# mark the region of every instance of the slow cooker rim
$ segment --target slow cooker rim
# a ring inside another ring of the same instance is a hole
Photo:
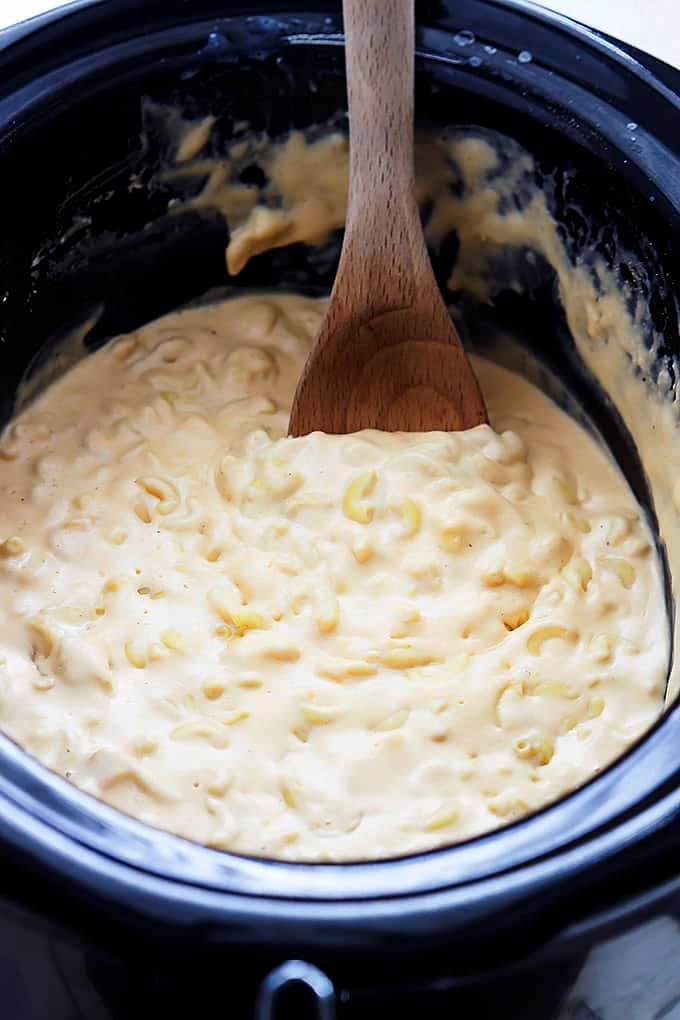
[[[597,777],[515,823],[455,844],[412,855],[361,862],[309,862],[273,860],[213,849],[138,821],[73,786],[31,756],[4,734],[0,734],[0,804],[4,825],[0,840],[26,848],[43,831],[49,851],[57,837],[145,875],[182,883],[188,888],[210,888],[219,893],[302,902],[351,900],[371,903],[392,897],[425,896],[439,892],[463,890],[498,877],[531,873],[533,867],[551,869],[565,879],[600,863],[600,847],[626,855],[634,831],[636,839],[645,838],[652,824],[659,829],[671,829],[680,815],[680,768],[667,772],[656,790],[598,825],[579,832],[574,823],[577,818],[589,817],[587,806],[593,790],[600,800],[609,801],[616,786],[627,786],[630,759],[653,748],[664,726],[675,718],[676,724],[667,736],[672,754],[680,721],[680,704],[675,705],[640,739]],[[505,862],[491,871],[476,867],[472,873],[461,873],[460,858],[466,850],[478,857],[483,846],[486,862]],[[542,841],[545,818],[557,821],[571,838],[553,845]],[[532,856],[512,856],[513,834],[524,836],[521,842],[542,848]],[[11,780],[17,767],[28,783],[24,788]],[[680,828],[674,836],[680,843]]]
[[[610,909],[604,908],[585,918],[570,916],[579,901],[584,872],[595,869],[604,881],[623,842],[629,852],[665,827],[669,814],[680,820],[680,789],[624,822],[617,832],[606,831],[583,845],[529,864],[513,872],[503,872],[463,886],[361,900],[345,896],[338,899],[261,896],[192,885],[143,870],[106,855],[50,829],[40,819],[23,819],[15,810],[3,811],[4,838],[11,833],[12,843],[34,870],[45,871],[64,889],[73,889],[80,898],[128,904],[130,912],[150,921],[171,925],[173,929],[208,928],[229,918],[229,926],[212,929],[211,940],[220,943],[238,942],[241,946],[276,945],[292,952],[297,948],[332,948],[344,930],[356,948],[370,948],[377,941],[407,933],[410,939],[418,929],[426,931],[430,939],[460,935],[467,940],[488,921],[497,933],[507,927],[507,918],[525,915],[550,914],[549,926],[540,928],[540,939],[548,949],[550,937],[579,940],[585,926],[611,926]],[[625,902],[643,916],[660,897],[668,898],[680,888],[680,874],[655,873],[651,882],[644,882]],[[648,862],[643,855],[632,853],[636,865],[645,867]],[[620,914],[624,904],[612,909]],[[266,916],[266,932],[261,926]]]
[[[589,45],[617,63],[635,70],[636,75],[680,109],[680,97],[636,58],[624,44],[573,18],[544,6],[534,0],[478,0],[478,6],[495,6],[516,12],[540,24],[548,24]],[[71,0],[66,4],[8,26],[0,31],[0,48],[5,50],[25,42],[30,38],[36,41],[43,29],[55,28],[73,32],[76,26],[70,23],[73,18],[94,13],[107,20],[107,7],[113,8],[112,0]],[[167,0],[137,0],[132,13],[140,15],[146,10],[152,11],[156,8],[167,12]],[[253,6],[247,2],[233,4],[228,12],[224,3],[220,7],[226,13],[219,18],[247,13]],[[307,9],[292,8],[286,4],[282,9],[290,16],[310,14]],[[45,38],[41,43],[57,60],[58,54],[51,39]],[[336,14],[340,14],[341,0],[331,0],[322,7],[333,6]],[[451,18],[445,13],[439,20],[445,23]],[[664,63],[656,57],[655,63]],[[197,20],[192,14],[191,20]]]
[[[485,839],[498,841],[501,836],[512,832],[523,826],[527,826],[547,813],[556,811],[568,802],[572,802],[596,783],[600,783],[611,772],[622,769],[630,756],[637,753],[642,745],[649,747],[655,734],[658,735],[662,728],[678,717],[676,704],[672,710],[661,718],[654,728],[646,734],[639,743],[629,750],[627,754],[613,765],[596,780],[574,792],[566,798],[523,821],[515,825],[491,834],[491,835],[474,841],[477,847]],[[334,869],[341,867],[343,876],[349,869],[366,869],[367,880],[375,888],[375,883],[371,881],[371,877],[375,879],[376,869],[386,867],[400,867],[403,875],[404,865],[407,861],[430,859],[435,856],[440,862],[445,854],[454,854],[466,843],[456,847],[434,851],[426,855],[421,855],[417,858],[403,858],[391,861],[366,864],[337,865],[295,864],[283,864],[279,862],[265,861],[256,861],[255,863],[258,867],[262,866],[268,869],[276,869],[280,877],[280,869]],[[49,781],[57,783],[65,789],[60,789],[58,793],[72,793],[83,803],[88,801],[88,813],[93,815],[103,824],[113,819],[116,825],[120,826],[122,815],[105,805],[100,804],[80,791],[72,790],[62,779],[49,772]],[[32,778],[34,787],[37,780],[38,785],[44,785],[45,777],[36,775],[38,770],[47,773],[46,769],[37,763],[33,763],[24,752],[15,747],[8,739],[3,737],[0,743],[0,761],[8,765],[12,754],[18,754],[24,759],[28,759],[35,768]],[[230,855],[226,855],[187,843],[177,837],[164,833],[159,833],[163,840],[175,841],[175,850],[180,845],[185,851],[187,846],[205,853],[216,855],[222,858],[229,857],[231,866],[234,860],[249,860],[240,858],[234,858]],[[667,818],[675,817],[678,810],[679,796],[675,790],[675,796],[669,795],[657,803],[664,804]],[[2,801],[8,811],[20,812],[24,809],[12,795],[12,791],[3,788],[1,793]],[[525,9],[529,8],[536,14],[535,5],[518,0],[513,0],[505,3],[507,7]],[[122,864],[123,868],[127,866],[148,876],[150,872],[144,872],[142,865],[149,863],[147,862]],[[72,836],[71,840],[74,847],[82,847],[85,843]],[[148,832],[147,827],[131,820],[126,820],[132,826],[139,826],[144,832]],[[391,893],[382,892],[384,896],[395,895],[404,896],[403,889],[397,892]],[[640,814],[641,826],[637,833],[639,834],[645,831],[645,825],[642,820],[644,814]],[[14,833],[18,841],[21,826],[17,824]],[[345,889],[337,895],[348,900],[347,890]],[[585,29],[585,38],[589,40],[593,33]],[[183,855],[177,851],[176,860],[183,860]],[[587,855],[580,856],[581,865],[586,861]],[[31,822],[35,822],[27,812],[25,818]],[[2,783],[6,788],[6,778],[3,772]],[[596,853],[590,863],[596,863],[597,859]],[[529,867],[538,864],[542,865],[546,862],[534,862]],[[366,901],[375,905],[376,899],[370,899]],[[284,892],[284,898],[293,894]],[[107,811],[111,814],[111,818],[106,818]],[[97,811],[92,810],[93,805],[96,805]],[[559,856],[560,851],[556,851],[555,857]],[[431,896],[431,890],[424,895]],[[249,895],[263,895],[254,892]],[[525,866],[520,864],[518,871]],[[25,834],[29,834],[30,825]],[[679,100],[675,97],[676,106]],[[101,810],[102,814],[98,814],[97,810]],[[74,14],[67,9],[67,13]],[[299,891],[294,894],[300,896]],[[274,879],[278,885],[279,880]],[[565,19],[557,19],[561,22]],[[194,890],[199,886],[193,886]],[[102,855],[105,851],[100,850]],[[296,900],[297,906],[300,901]],[[15,813],[15,823],[17,817]],[[504,872],[506,877],[508,872]],[[266,892],[262,898],[266,897]],[[92,6],[88,4],[83,6]],[[630,824],[630,820],[626,824]],[[458,888],[466,888],[462,886]]]

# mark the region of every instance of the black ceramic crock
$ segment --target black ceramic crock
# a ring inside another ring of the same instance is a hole
[[[680,712],[672,707],[645,738],[592,783],[526,820],[460,846],[398,860],[341,866],[286,864],[220,853],[149,828],[80,793],[0,736],[0,943],[10,957],[30,931],[57,947],[54,970],[44,979],[68,988],[40,998],[10,988],[3,1010],[8,1020],[205,1015],[311,1015],[314,998],[322,1016],[365,1016],[390,1006],[426,1003],[430,1015],[495,1016],[550,1017],[576,962],[591,944],[648,916],[680,910]],[[346,107],[339,3],[207,0],[104,0],[78,3],[0,35],[0,418],[10,415],[18,383],[48,342],[93,315],[87,342],[91,347],[226,282],[226,226],[216,213],[168,213],[173,188],[159,174],[166,152],[142,113],[146,100],[181,106],[187,116],[217,115],[216,142],[228,140],[239,120],[274,133],[325,121]],[[594,247],[612,261],[625,249],[647,268],[655,326],[665,333],[668,349],[680,352],[673,283],[680,261],[680,76],[664,65],[520,0],[444,0],[418,4],[417,115],[422,124],[474,123],[503,130],[535,154],[539,174],[554,182],[552,204],[573,256]],[[465,306],[471,343],[493,320],[523,336],[584,402],[653,516],[643,472],[613,410],[605,405],[575,364],[549,270],[544,266],[526,281],[526,294],[500,293],[492,312]],[[254,259],[239,285],[330,286],[338,238],[321,259],[299,246]],[[454,240],[434,260],[439,267],[455,252]],[[307,1000],[285,999],[291,988],[307,988]]]

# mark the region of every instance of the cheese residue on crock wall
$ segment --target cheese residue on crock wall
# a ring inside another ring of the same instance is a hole
[[[661,710],[670,647],[662,575],[649,530],[622,475],[596,440],[528,382],[483,359],[474,360],[493,424],[460,433],[285,437],[293,390],[323,312],[323,303],[295,295],[258,294],[173,314],[108,345],[56,382],[6,428],[0,446],[0,723],[27,750],[84,789],[140,819],[221,848],[290,859],[349,860],[402,854],[474,835],[530,812],[590,778],[649,727]],[[486,288],[484,245],[529,243],[552,254],[571,319],[578,322],[588,283],[568,263],[540,192],[520,210],[499,212],[499,204],[531,167],[521,155],[490,181],[498,157],[486,139],[472,136],[449,143],[465,185],[459,198],[443,185],[443,159],[430,161],[423,190],[435,199],[430,231],[460,230],[457,285]],[[344,144],[335,137],[310,144],[296,135],[270,156],[271,179],[290,201],[276,211],[242,197],[228,257],[236,268],[271,244],[321,240],[344,213],[345,175],[333,164],[311,197],[286,182],[312,158],[336,159]],[[612,291],[606,318],[586,319],[627,335],[625,302]],[[224,171],[207,184],[229,213],[229,180]],[[187,161],[209,133],[199,125]]]

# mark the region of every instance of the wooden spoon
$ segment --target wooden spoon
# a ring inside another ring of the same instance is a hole
[[[343,247],[328,309],[295,393],[288,433],[294,437],[319,430],[329,433],[347,433],[367,428],[396,431],[461,430],[487,421],[482,395],[437,286],[425,244],[415,196],[413,130],[414,51],[414,0],[343,0],[350,127],[350,179],[348,212]]]

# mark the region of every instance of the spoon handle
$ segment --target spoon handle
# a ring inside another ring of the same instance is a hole
[[[435,280],[422,232],[415,195],[413,128],[414,42],[414,0],[344,0],[345,35],[350,127],[350,182],[348,212],[343,247],[328,308],[300,379],[291,410],[289,433],[295,437],[317,430],[344,434],[369,428],[397,431],[453,430],[475,426],[487,420],[482,396]]]
[[[413,302],[415,278],[427,260],[415,197],[413,133],[414,107],[414,0],[343,0],[350,129],[350,182],[348,214],[342,260],[336,286],[343,289],[344,269],[351,266],[351,280],[345,282],[353,290],[356,306],[376,303],[376,297],[382,296],[386,308]],[[357,284],[372,288],[378,280],[383,294],[360,295],[356,291]]]

